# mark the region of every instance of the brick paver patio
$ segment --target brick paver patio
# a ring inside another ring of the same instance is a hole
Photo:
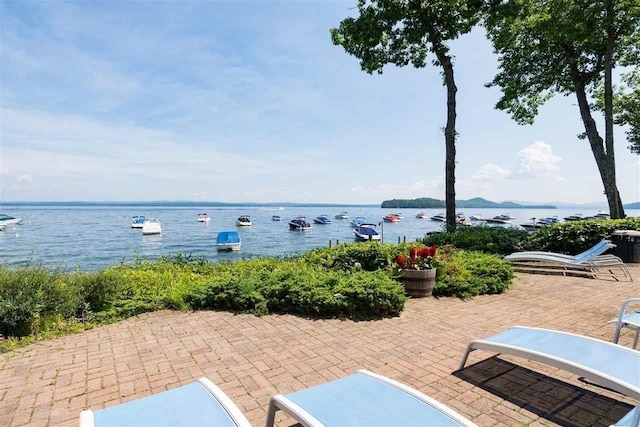
[[[363,367],[405,383],[441,401],[482,426],[606,426],[620,418],[635,401],[580,380],[574,375],[526,360],[478,351],[471,354],[467,369],[454,373],[469,339],[487,336],[513,325],[549,327],[610,340],[614,329],[606,322],[615,315],[623,299],[640,296],[640,265],[631,267],[634,283],[566,277],[519,274],[512,289],[505,294],[477,297],[470,300],[423,298],[409,301],[401,317],[367,322],[305,319],[293,316],[270,316],[234,315],[223,312],[180,312],[164,311],[142,315],[116,324],[57,339],[41,342],[11,353],[0,355],[0,426],[77,426],[79,412],[84,408],[99,409],[181,385],[205,375],[225,391],[255,426],[264,426],[269,398],[274,393],[286,393],[350,374]],[[280,414],[278,420],[281,427],[295,424]],[[626,331],[620,342],[630,346],[631,334]]]

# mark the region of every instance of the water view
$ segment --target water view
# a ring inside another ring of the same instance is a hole
[[[24,219],[21,225],[7,227],[6,231],[0,233],[1,263],[11,266],[23,265],[27,263],[41,263],[46,266],[93,271],[122,261],[129,262],[136,256],[146,259],[179,253],[205,257],[215,262],[262,256],[273,257],[301,254],[314,248],[354,241],[353,230],[349,220],[334,219],[336,214],[346,210],[350,218],[361,215],[369,222],[377,224],[384,242],[414,241],[423,237],[428,232],[442,230],[443,223],[415,217],[418,212],[425,212],[429,216],[441,213],[443,209],[401,209],[404,219],[397,223],[383,223],[382,218],[393,210],[374,207],[288,207],[284,208],[254,207],[213,208],[154,206],[13,206],[4,208],[3,212]],[[517,209],[509,213],[516,218],[511,225],[529,222],[532,217],[538,218],[556,215],[561,219],[577,212],[564,209]],[[217,233],[224,230],[237,230],[243,239],[240,253],[217,252],[215,244]],[[130,227],[134,214],[157,218],[162,223],[162,235],[143,236],[140,230]],[[303,214],[309,222],[321,214],[327,214],[333,223],[324,225],[314,224],[311,231],[298,232],[289,230],[288,221]],[[488,218],[505,212],[500,209],[478,209],[464,212],[468,215],[479,214]],[[242,215],[250,215],[253,225],[249,227],[238,227],[235,220]],[[206,211],[212,219],[207,223],[197,222],[197,214]],[[627,215],[640,216],[640,211],[630,210]],[[283,221],[272,221],[272,215],[280,215]],[[587,216],[594,215],[597,210],[582,212]]]

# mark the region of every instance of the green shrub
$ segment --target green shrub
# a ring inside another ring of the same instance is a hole
[[[363,242],[361,243],[355,243],[338,245],[331,248],[320,248],[311,251],[302,256],[304,262],[330,269],[337,268],[345,271],[350,270],[355,267],[360,268],[365,271],[373,271],[387,268],[395,257],[398,251],[398,245],[388,244],[384,244],[377,242]]]
[[[5,267],[0,267],[0,333],[7,336],[22,336],[48,330],[51,326],[62,318],[72,317],[83,303],[77,288],[65,280],[65,276],[58,270],[49,270],[39,265],[34,266],[22,267],[11,270]]]
[[[458,250],[440,255],[440,261],[441,265],[438,269],[436,283],[434,289],[434,296],[454,296],[465,298],[483,294],[496,294],[505,292],[513,281],[514,275],[512,267],[498,256],[477,251]]]
[[[423,240],[423,244],[442,246],[446,244],[450,244],[460,249],[493,253],[505,255],[522,250],[523,246],[529,237],[529,232],[515,227],[510,227],[475,226],[471,227],[457,228],[455,232],[449,233],[438,233],[430,235]]]
[[[603,239],[610,239],[612,233],[616,230],[623,229],[640,230],[640,218],[636,217],[630,217],[625,219],[613,220],[590,220],[560,223],[542,228],[531,235],[527,240],[525,246],[525,250],[532,250],[547,251],[571,254],[576,254],[585,251]]]
[[[367,273],[360,271],[348,272],[331,270],[299,261],[284,261],[274,262],[259,260],[257,261],[244,261],[221,267],[221,273],[211,277],[209,281],[186,295],[185,302],[195,309],[218,309],[259,314],[274,313],[286,313],[321,317],[374,318],[397,315],[403,310],[405,299],[402,287],[383,272]]]

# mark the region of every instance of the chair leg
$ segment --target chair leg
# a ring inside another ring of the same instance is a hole
[[[274,427],[275,417],[275,415],[278,409],[272,400],[269,405],[266,424],[266,427]]]
[[[635,336],[633,344],[633,348],[636,349],[637,347],[638,342],[640,334],[640,328],[637,328],[635,334]]]

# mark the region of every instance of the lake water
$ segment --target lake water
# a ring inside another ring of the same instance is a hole
[[[145,259],[179,253],[205,257],[215,262],[262,256],[270,257],[300,254],[315,248],[328,246],[330,241],[334,244],[354,241],[350,220],[333,219],[340,211],[347,211],[350,217],[365,216],[368,222],[380,223],[384,215],[394,211],[375,207],[288,207],[284,209],[255,207],[245,208],[216,208],[128,206],[94,206],[70,207],[36,206],[4,206],[2,212],[23,219],[23,224],[9,227],[0,234],[0,263],[11,266],[22,265],[29,262],[37,262],[47,266],[92,271],[123,261],[129,262],[137,255]],[[419,212],[424,211],[430,216],[444,211],[440,209],[401,209],[404,219],[398,223],[383,223],[377,230],[383,233],[384,242],[393,243],[400,240],[412,241],[424,237],[425,233],[442,229],[443,223],[414,217]],[[240,253],[217,252],[215,243],[217,232],[223,230],[238,230],[243,240]],[[528,222],[530,218],[557,215],[560,219],[576,212],[572,210],[556,209],[520,209],[509,212],[516,217],[513,224]],[[156,218],[162,223],[163,235],[142,236],[141,230],[130,228],[132,215],[142,215]],[[322,214],[328,214],[334,223],[326,225],[313,224],[313,230],[304,232],[288,231],[288,221],[303,214],[309,221]],[[477,214],[487,217],[505,213],[502,209],[466,209],[466,215]],[[236,227],[235,220],[243,214],[251,216],[253,227]],[[211,218],[209,223],[196,222],[198,212],[207,212]],[[640,216],[639,210],[631,210],[626,213],[631,216]],[[282,221],[272,221],[272,215],[281,215]],[[582,212],[588,216],[598,212],[594,210]]]

